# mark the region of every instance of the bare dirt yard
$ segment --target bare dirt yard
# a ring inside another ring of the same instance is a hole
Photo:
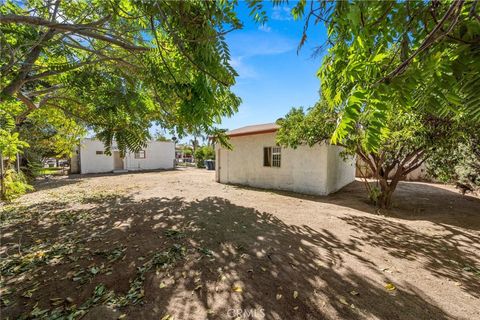
[[[463,196],[451,187],[424,183],[402,183],[396,195],[394,210],[378,214],[368,203],[361,182],[355,182],[334,195],[317,197],[224,185],[214,182],[214,172],[197,169],[184,169],[174,171],[94,176],[74,176],[39,182],[36,191],[21,198],[13,204],[1,208],[1,319],[31,318],[58,319],[69,317],[87,319],[440,319],[480,319],[480,198]]]

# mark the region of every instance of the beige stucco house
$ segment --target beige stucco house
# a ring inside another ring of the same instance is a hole
[[[115,144],[111,146],[111,155],[105,153],[105,146],[103,142],[95,139],[85,139],[81,141],[79,148],[76,149],[71,160],[71,172],[84,174],[95,173],[120,172],[144,170],[167,169],[171,169],[174,167],[175,151],[175,147],[174,142],[152,141],[147,142],[145,148],[136,152],[128,152],[122,158]]]
[[[276,189],[316,195],[326,195],[336,191],[355,180],[355,158],[345,160],[339,155],[343,148],[323,143],[312,147],[301,146],[296,149],[280,147],[276,143],[276,133],[278,129],[278,125],[271,123],[267,124],[248,126],[227,132],[234,150],[229,150],[218,145],[216,147],[216,178],[217,182],[236,184],[269,189]]]

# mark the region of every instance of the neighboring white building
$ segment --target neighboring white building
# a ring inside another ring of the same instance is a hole
[[[148,142],[146,148],[137,152],[129,152],[122,158],[115,145],[111,148],[111,155],[105,154],[105,146],[103,142],[95,139],[84,139],[75,153],[71,161],[72,165],[71,169],[72,173],[80,173],[84,174],[93,173],[119,172],[143,170],[170,169],[174,168],[175,148],[174,142],[152,141]]]
[[[355,180],[355,158],[345,160],[339,155],[343,148],[323,143],[312,147],[300,146],[296,149],[280,147],[276,144],[276,133],[279,125],[273,124],[265,124],[244,127],[227,132],[234,150],[229,150],[216,145],[216,182],[244,185],[261,188],[285,190],[301,193],[319,195],[326,195],[336,191]]]

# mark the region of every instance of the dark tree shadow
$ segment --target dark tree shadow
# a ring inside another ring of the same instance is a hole
[[[368,239],[362,238],[342,241],[326,229],[315,230],[307,226],[288,225],[273,215],[250,208],[236,205],[223,198],[212,197],[190,202],[180,197],[171,198],[154,198],[138,201],[130,197],[109,197],[102,201],[86,199],[82,201],[96,205],[85,208],[65,207],[54,202],[22,209],[32,214],[28,221],[13,222],[2,229],[2,246],[8,246],[5,257],[43,242],[47,251],[59,243],[72,245],[71,250],[53,262],[50,258],[25,272],[14,275],[3,275],[5,287],[13,291],[10,298],[14,303],[2,309],[3,315],[14,318],[30,311],[36,303],[42,308],[51,308],[49,299],[67,295],[79,306],[91,296],[95,286],[102,284],[117,295],[127,294],[144,262],[157,253],[179,245],[185,254],[170,266],[146,272],[142,280],[143,298],[136,304],[120,308],[131,319],[160,319],[169,313],[176,319],[234,319],[236,310],[256,313],[250,318],[281,319],[448,319],[453,318],[428,299],[426,295],[413,287],[405,287],[392,294],[386,290],[381,282],[366,277],[359,271],[343,266],[343,258],[348,254],[359,259],[366,268],[371,268],[371,262],[362,257],[359,241],[372,241],[395,255],[395,249],[388,246],[402,246],[401,240],[386,243],[378,233],[404,232],[406,236],[415,237],[412,231],[395,225],[388,225],[382,229],[373,220],[345,220],[365,232]],[[427,239],[417,239],[416,250],[426,258],[440,253],[439,246],[454,247],[447,240],[427,243]],[[70,272],[104,265],[112,267],[93,276],[84,284],[72,281]],[[124,248],[124,257],[111,263],[101,254],[117,247]],[[463,277],[440,264],[437,275]],[[36,283],[39,287],[30,298],[21,297],[22,293]],[[10,245],[18,243],[21,237],[22,248]],[[466,281],[473,278],[459,278]]]
[[[480,298],[480,269],[478,269],[480,246],[480,237],[445,225],[443,226],[449,234],[427,235],[405,225],[381,218],[359,217],[345,217],[341,219],[353,226],[358,235],[352,237],[358,241],[375,247],[379,247],[392,256],[401,259],[422,261],[422,267],[437,277],[444,278],[460,283],[463,290],[476,297]]]
[[[470,195],[462,195],[461,193],[443,188],[439,185],[428,183],[405,181],[401,181],[394,194],[393,203],[393,208],[389,210],[382,210],[379,212],[383,215],[406,220],[423,220],[430,221],[437,224],[443,224],[473,230],[480,230],[480,198]],[[344,207],[348,207],[360,211],[377,215],[378,211],[368,198],[363,182],[355,181],[338,191],[327,196],[317,196],[300,194],[286,191],[274,190],[267,190],[242,186],[233,186],[239,189],[255,190],[259,192],[267,192],[304,200],[338,205]]]
[[[34,186],[36,190],[44,190],[55,189],[64,186],[69,185],[73,185],[93,178],[104,177],[147,174],[151,173],[172,172],[178,171],[179,172],[184,171],[189,169],[175,167],[177,168],[170,169],[141,170],[139,170],[115,173],[111,172],[102,173],[82,174],[74,174],[54,176],[49,176],[37,178],[34,182]]]

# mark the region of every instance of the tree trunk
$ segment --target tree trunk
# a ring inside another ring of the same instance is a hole
[[[380,189],[380,193],[378,196],[377,201],[377,205],[379,208],[386,209],[390,209],[392,205],[393,195],[401,176],[396,174],[393,178],[389,184],[388,179],[388,177],[379,177]]]
[[[392,204],[392,197],[394,189],[392,189],[389,187],[385,188],[382,188],[379,197],[378,195],[377,205],[379,208],[384,209],[390,209]]]

